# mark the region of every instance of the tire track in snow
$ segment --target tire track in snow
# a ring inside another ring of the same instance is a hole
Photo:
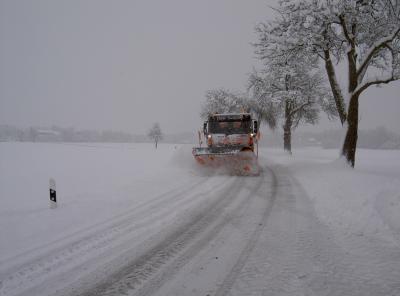
[[[118,214],[118,217],[112,217],[97,224],[75,232],[66,236],[61,239],[44,244],[24,252],[0,261],[0,266],[4,266],[11,265],[11,267],[7,267],[7,271],[10,272],[14,269],[18,269],[22,265],[15,262],[19,259],[26,257],[32,258],[31,261],[36,261],[41,259],[41,251],[45,250],[46,256],[48,255],[50,249],[55,252],[58,252],[57,246],[61,245],[61,250],[68,240],[75,239],[75,241],[84,240],[89,232],[88,236],[92,236],[94,232],[103,226],[103,228],[109,227],[108,224],[118,223],[118,221],[122,220],[126,217],[131,217],[134,211],[140,211],[145,210],[146,207],[151,207],[153,203],[158,203],[161,199],[170,197],[170,196],[175,194],[180,195],[180,191],[186,192],[204,183],[209,180],[205,179],[193,184],[191,183],[183,189],[179,187],[172,189],[138,205],[132,206],[123,212]],[[22,263],[26,265],[26,260]],[[4,276],[1,273],[0,276]]]
[[[249,257],[255,247],[264,228],[267,222],[269,216],[274,205],[275,199],[276,199],[278,182],[277,177],[273,171],[273,170],[267,167],[267,168],[271,175],[272,179],[272,186],[269,200],[267,200],[267,204],[260,221],[251,235],[245,247],[240,254],[240,255],[232,269],[226,277],[222,284],[218,288],[214,296],[220,296],[228,294],[233,284],[243,268]]]
[[[256,244],[241,270],[237,275],[235,282],[231,286],[224,294],[230,295],[312,295],[307,293],[303,294],[301,281],[304,275],[298,268],[298,259],[302,251],[298,244],[299,239],[298,226],[299,220],[298,215],[302,215],[297,208],[298,189],[291,181],[288,175],[289,173],[278,166],[272,164],[269,168],[273,169],[275,175],[278,182],[277,186],[276,199],[273,208],[270,213],[268,219]]]
[[[279,182],[277,196],[274,207],[259,240],[230,289],[226,289],[220,294],[237,295],[326,295],[334,296],[345,295],[366,295],[370,296],[385,295],[400,295],[400,279],[399,250],[383,243],[363,240],[362,249],[358,245],[354,250],[347,245],[343,245],[343,241],[335,239],[333,231],[321,221],[307,192],[286,167],[274,164],[274,170]]]
[[[128,235],[141,227],[146,227],[148,221],[145,219],[153,213],[166,215],[169,208],[180,203],[183,199],[187,199],[188,194],[211,180],[210,178],[206,178],[194,184],[190,184],[184,188],[176,188],[172,190],[138,206],[133,210],[128,211],[118,216],[105,221],[100,224],[78,232],[71,235],[65,239],[42,246],[47,252],[34,256],[30,255],[36,251],[35,249],[22,255],[31,259],[24,263],[5,269],[0,276],[0,295],[19,295],[28,289],[40,284],[51,273],[55,273],[65,270],[66,265],[73,264],[83,256],[101,251],[102,248],[105,249],[111,244],[115,238]],[[31,295],[31,288],[27,294]],[[139,221],[143,223],[131,223]],[[78,264],[83,265],[86,261]],[[167,206],[164,204],[168,202]]]
[[[242,186],[244,182],[244,178],[240,178],[233,182],[233,186],[227,188],[218,195],[216,200],[200,211],[187,223],[183,224],[166,238],[149,251],[140,257],[134,260],[124,268],[96,287],[88,290],[83,296],[129,294],[133,293],[137,295],[150,295],[157,289],[177,270],[194,256],[198,252],[228,223],[230,219],[223,218],[220,222],[214,225],[214,222],[221,218],[221,214],[226,207],[239,197]],[[210,226],[214,226],[206,234],[202,236],[202,233],[206,231]],[[243,207],[243,202],[235,209]],[[262,177],[258,183],[262,184]],[[202,237],[199,241],[198,237]]]
[[[179,271],[186,264],[191,260],[201,251],[207,247],[213,239],[215,239],[220,232],[237,217],[241,217],[241,214],[246,212],[259,189],[265,180],[264,175],[260,176],[257,181],[248,193],[243,197],[240,196],[240,190],[234,190],[234,194],[226,203],[232,205],[235,201],[237,199],[241,198],[240,202],[231,209],[228,209],[226,213],[221,214],[219,210],[217,214],[216,221],[208,226],[212,229],[205,231],[204,235],[199,235],[200,238],[194,240],[194,242],[189,245],[187,249],[173,259],[171,263],[165,266],[164,270],[158,273],[141,287],[132,295],[141,296],[145,296],[152,295],[159,289]],[[247,188],[241,184],[239,184],[240,189]]]

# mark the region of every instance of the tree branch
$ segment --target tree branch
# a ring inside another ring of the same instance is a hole
[[[306,107],[312,104],[312,102],[311,101],[307,101],[307,102],[302,104],[296,108],[292,109],[289,113],[289,117],[290,115],[291,117],[298,112],[302,110]]]
[[[339,15],[340,24],[342,28],[346,39],[351,46],[353,48],[355,45],[354,40],[354,36],[350,36],[350,32],[348,30],[347,26],[346,21],[343,14]]]
[[[384,37],[375,43],[375,44],[370,50],[364,59],[361,63],[357,73],[358,82],[359,80],[361,82],[365,74],[369,64],[373,56],[377,53],[383,48],[386,47],[390,47],[388,43],[394,40],[399,33],[400,31],[400,27],[398,27],[391,35]]]
[[[373,85],[387,84],[389,83],[400,79],[393,76],[393,72],[390,78],[384,79],[379,79],[372,81],[367,82],[363,84],[363,85],[356,89],[355,94],[359,95],[365,90],[369,87]]]

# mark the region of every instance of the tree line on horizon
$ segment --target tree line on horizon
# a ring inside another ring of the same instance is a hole
[[[134,142],[137,136],[124,132],[107,130],[103,131],[89,130],[81,130],[70,127],[65,128],[57,126],[47,127],[36,127],[20,128],[8,125],[0,125],[0,141],[38,142]]]
[[[0,125],[0,142],[92,142],[97,143],[141,143],[152,142],[155,140],[149,132],[154,129],[154,124],[147,134],[133,134],[125,132],[109,130],[100,131],[96,130],[80,129],[69,127],[61,127],[57,126],[47,127],[31,127],[21,128],[9,125]],[[196,133],[192,131],[176,133],[174,134],[163,134],[161,131],[160,124],[158,126],[161,137],[158,133],[157,141],[163,140],[163,142],[170,143],[192,143]]]
[[[104,133],[100,131],[80,130],[76,129],[55,127],[51,128],[25,128],[23,129],[7,125],[0,125],[0,142],[65,142],[122,143],[141,143],[150,142],[155,140],[147,135],[135,135],[118,132],[110,131]],[[358,145],[360,148],[377,149],[400,149],[400,135],[382,126],[374,129],[359,131],[359,141]],[[292,140],[295,145],[299,147],[310,146],[319,146],[326,149],[337,149],[343,136],[343,130],[336,129],[334,130],[325,130],[318,132],[308,132],[304,131],[295,133]],[[176,144],[180,143],[193,144],[196,139],[197,133],[192,131],[180,133],[163,135],[163,142]],[[283,140],[275,133],[270,133],[267,138],[261,137],[261,143],[269,147],[275,147],[283,145]],[[53,128],[60,130],[69,131],[66,134],[50,132]]]

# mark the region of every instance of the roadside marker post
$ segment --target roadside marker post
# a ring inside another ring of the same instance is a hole
[[[57,208],[56,188],[56,184],[54,179],[52,178],[50,178],[49,182],[49,186],[50,198],[49,203],[50,209],[53,209]]]

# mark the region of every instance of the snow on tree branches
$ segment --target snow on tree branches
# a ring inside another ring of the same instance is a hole
[[[273,22],[266,24],[261,24],[256,30],[259,36],[259,43],[255,44],[257,56],[264,62],[264,68],[262,72],[251,74],[249,80],[249,90],[260,105],[266,105],[268,110],[273,113],[275,118],[282,118],[284,133],[284,149],[291,153],[291,132],[301,123],[307,123],[314,124],[318,121],[319,113],[321,109],[327,112],[330,117],[334,117],[337,113],[333,105],[333,98],[324,83],[323,76],[319,70],[318,57],[308,54],[307,50],[301,47],[293,48],[292,45],[293,40],[289,38],[288,31],[291,25],[291,20],[282,17]]]
[[[221,88],[207,91],[206,96],[206,100],[202,107],[201,114],[201,118],[206,119],[210,114],[217,113],[227,113],[248,112],[250,107],[248,100],[242,95],[235,94],[227,90]]]
[[[274,126],[281,117],[283,123],[284,137],[284,149],[291,153],[291,133],[299,124],[304,123],[315,124],[319,118],[319,113],[321,109],[325,111],[331,116],[335,116],[336,111],[332,106],[333,100],[324,84],[320,72],[307,65],[298,59],[297,63],[290,62],[291,56],[286,61],[280,57],[278,62],[271,57],[265,70],[259,73],[255,72],[249,76],[249,88],[251,95],[257,103],[257,106],[265,106],[262,114],[269,120],[274,119]]]
[[[259,56],[266,61],[272,57],[279,59],[281,52],[288,52],[295,56],[304,54],[309,61],[319,58],[323,63],[334,99],[336,108],[343,125],[347,121],[347,133],[342,149],[342,153],[350,164],[354,167],[358,127],[358,108],[360,95],[370,86],[385,84],[400,79],[400,0],[376,0],[372,1],[362,0],[281,0],[276,10],[280,16],[273,21],[259,25],[256,29],[260,39],[255,45]],[[342,90],[337,80],[337,74],[336,65],[342,62],[346,62],[347,90]]]

